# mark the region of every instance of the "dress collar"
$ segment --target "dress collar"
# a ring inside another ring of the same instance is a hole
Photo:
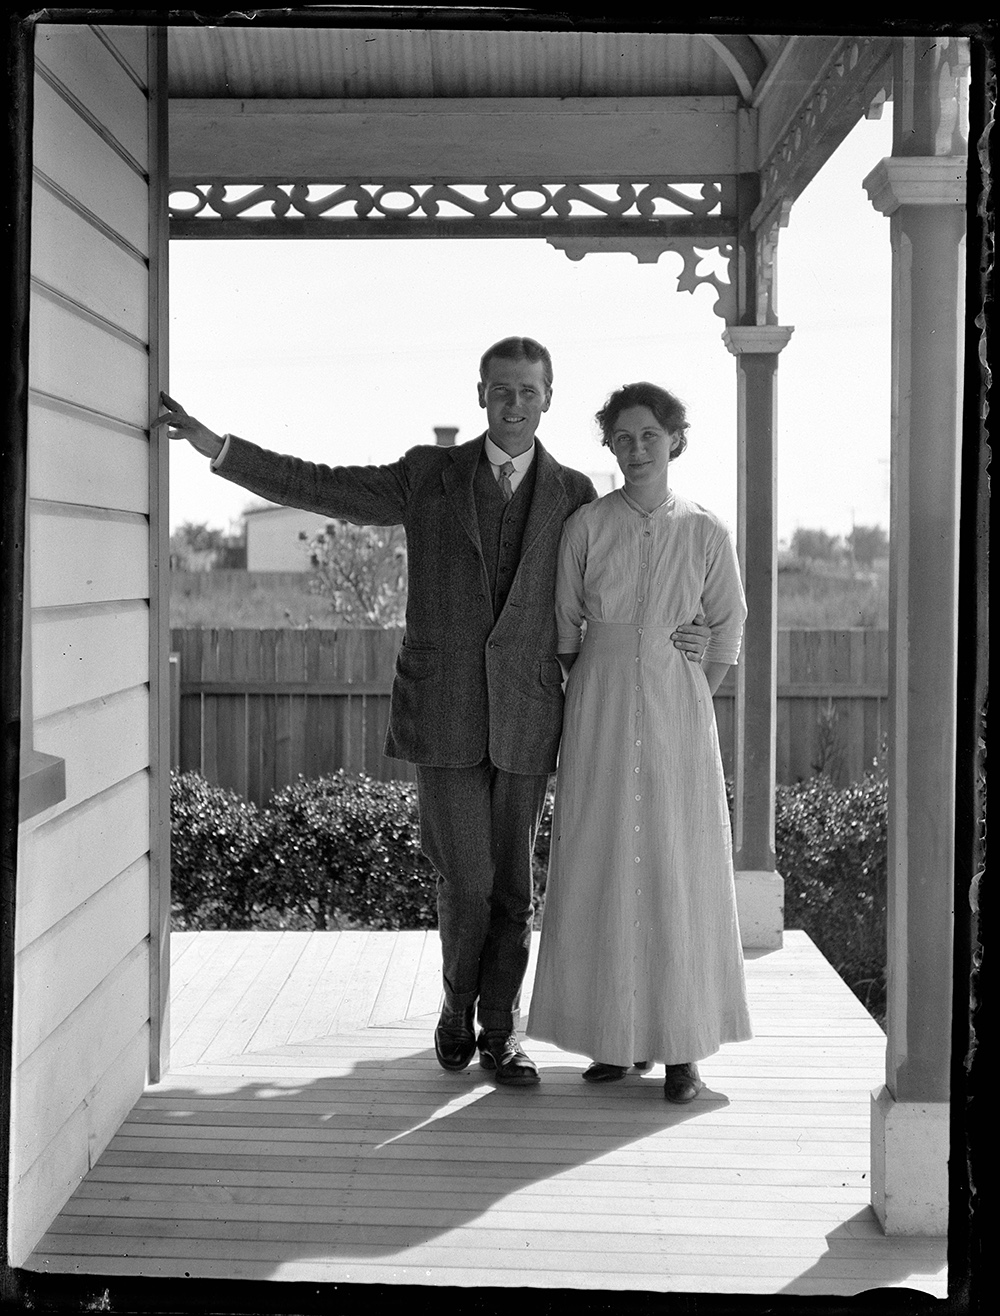
[[[639,506],[626,492],[624,488],[620,488],[617,492],[621,494],[622,498],[629,507],[643,517],[648,517],[652,516],[666,508],[671,508],[675,500],[675,496],[673,490],[668,491],[667,497],[664,501],[651,511],[647,511]]]

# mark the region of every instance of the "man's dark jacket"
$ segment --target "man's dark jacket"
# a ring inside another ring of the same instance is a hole
[[[224,458],[213,465],[217,473],[268,500],[363,525],[404,525],[407,539],[409,584],[404,637],[397,660],[385,754],[424,765],[473,765],[488,757],[498,768],[519,774],[554,772],[561,727],[563,699],[554,614],[554,586],[557,552],[563,523],[575,509],[597,497],[589,478],[556,462],[536,440],[534,490],[523,537],[519,564],[500,615],[494,618],[487,570],[480,542],[472,483],[486,436],[454,447],[418,446],[390,465],[331,467],[273,453],[230,434]]]

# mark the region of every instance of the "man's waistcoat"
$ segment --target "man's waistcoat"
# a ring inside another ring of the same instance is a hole
[[[473,485],[477,523],[495,617],[500,616],[520,561],[521,547],[534,490],[535,462],[531,463],[509,503],[505,501],[489,461],[484,456],[477,465]]]

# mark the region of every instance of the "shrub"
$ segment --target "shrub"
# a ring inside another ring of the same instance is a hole
[[[197,774],[173,772],[170,784],[171,832],[171,860],[173,925],[176,929],[227,928],[239,930],[259,926],[261,910],[269,904],[269,865],[266,859],[266,822],[256,807],[235,794],[210,784]]]
[[[554,801],[554,787],[555,779],[554,774],[550,779],[541,816],[532,858],[533,881],[534,925],[536,929],[540,928],[544,904],[551,843],[551,835]]]
[[[267,809],[260,809],[191,773],[171,775],[171,807],[174,922],[175,928],[318,928],[357,926],[375,929],[415,929],[436,927],[436,876],[420,847],[416,787],[409,783],[338,774],[299,782],[276,793]],[[824,775],[776,789],[776,861],[785,883],[786,926],[803,929],[877,1019],[883,1020],[885,995],[887,799],[884,775],[876,774],[842,789]],[[533,858],[536,927],[543,908],[552,823],[553,789],[549,785]],[[732,785],[727,781],[727,795],[732,809]]]
[[[778,785],[776,795],[776,863],[785,883],[785,926],[803,929],[873,1015],[883,1022],[885,1005],[887,845],[887,795],[885,778],[874,774],[847,787],[835,787],[828,776],[820,775],[794,785]]]
[[[276,794],[271,802],[273,846],[271,898],[276,908],[304,915],[315,928],[337,927],[343,919],[375,929],[416,929],[436,926],[436,875],[421,850],[415,784],[348,777],[342,772],[317,780],[302,780]]]

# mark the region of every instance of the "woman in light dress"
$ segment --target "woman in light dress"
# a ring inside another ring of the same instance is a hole
[[[618,389],[597,416],[605,444],[615,453],[626,485],[574,512],[564,526],[555,588],[560,658],[568,675],[543,926],[527,1033],[595,1059],[582,1076],[590,1082],[609,1082],[662,1061],[666,1068],[664,1095],[669,1101],[691,1101],[702,1087],[697,1063],[725,1044],[751,1037],[736,909],[729,816],[712,697],[739,652],[746,609],[735,553],[725,525],[706,508],[669,492],[669,465],[686,448],[686,411],[673,395],[647,382]],[[701,609],[712,632],[702,663],[687,661],[669,640],[674,629]]]

